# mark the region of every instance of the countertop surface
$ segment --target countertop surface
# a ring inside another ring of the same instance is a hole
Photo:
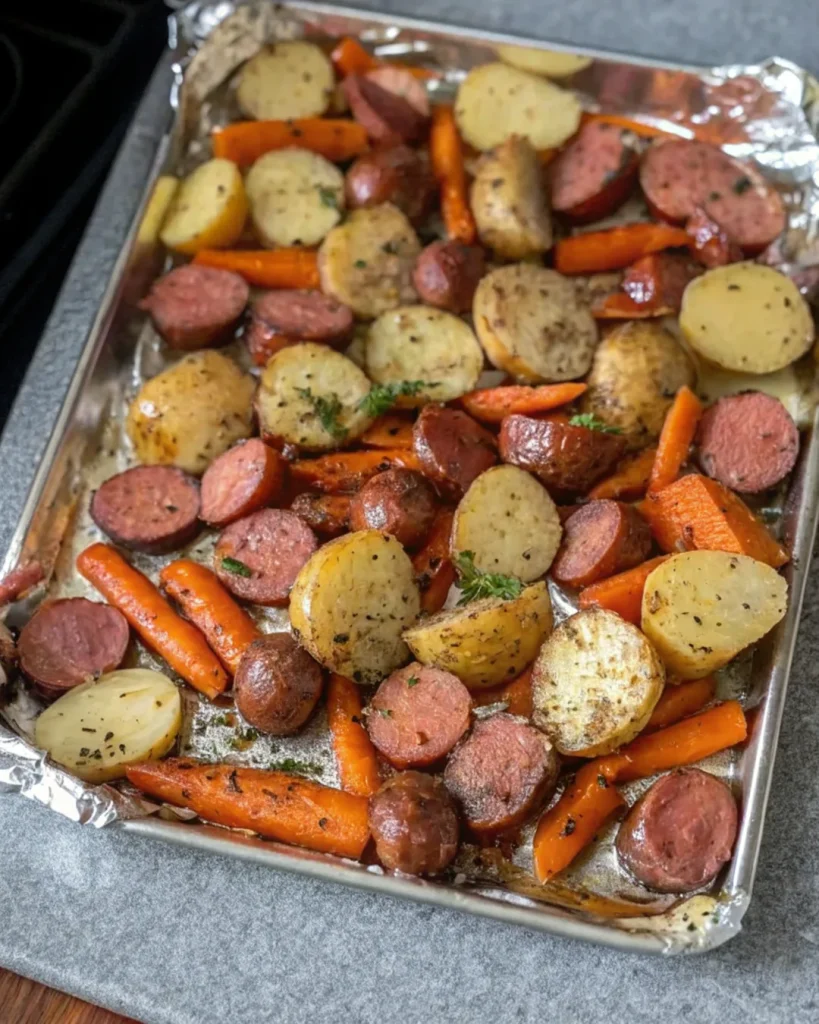
[[[645,1024],[659,1020],[722,1024],[808,1024],[819,1019],[819,846],[819,710],[819,575],[814,571],[794,664],[754,897],[740,936],[708,956],[669,960],[640,958],[429,907],[379,897],[120,833],[79,827],[18,796],[0,796],[0,965],[152,1024],[266,1024],[272,1022],[379,1024],[485,1020],[505,1022],[555,1018],[562,1024]],[[358,7],[380,9],[695,63],[747,62],[776,53],[817,69],[815,0],[747,0],[718,8],[707,0],[553,4],[529,0],[503,8],[486,0],[452,3],[359,0]],[[0,541],[5,549],[145,180],[156,141],[160,109],[143,106],[100,202],[0,443]]]

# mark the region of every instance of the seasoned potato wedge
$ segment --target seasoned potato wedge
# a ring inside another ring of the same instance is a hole
[[[421,246],[413,227],[403,213],[390,203],[352,212],[344,223],[330,231],[319,250],[319,267],[323,291],[348,305],[360,318],[371,319],[398,306],[417,302],[417,295],[412,284],[412,272]]]
[[[689,356],[668,331],[652,321],[631,321],[617,327],[606,336],[597,348],[588,381],[588,389],[582,400],[582,411],[591,413],[610,426],[620,428],[633,450],[641,448],[657,441],[666,414],[678,389],[684,385],[694,387],[695,373]]]
[[[470,689],[477,690],[494,686],[517,675],[534,659],[541,644],[551,631],[553,623],[552,607],[546,583],[539,582],[525,588],[518,598],[510,600],[495,598],[482,599],[465,606],[442,611],[406,630],[404,638],[418,661],[452,672]]]
[[[481,571],[518,577],[525,582],[530,582],[542,576],[549,568],[560,544],[562,528],[556,507],[545,488],[530,473],[509,464],[491,467],[474,480],[458,506],[453,523],[452,548],[454,556],[467,550],[473,553],[475,566]]]
[[[342,536],[321,547],[303,567],[291,591],[290,616],[294,634],[314,658],[327,668],[367,685],[373,684],[409,660],[409,652],[401,633],[419,616],[420,600],[410,559],[393,536],[370,529]]]
[[[557,627],[543,646],[533,669],[533,721],[552,741],[561,753],[573,756],[592,757],[608,753],[634,738],[645,726],[662,692],[665,681],[664,666],[652,645],[638,629],[613,612],[598,608],[589,608],[572,616]]]
[[[165,246],[173,251],[191,255],[205,248],[226,248],[236,243],[242,234],[248,210],[248,206],[242,177],[237,166],[229,160],[214,158],[201,165],[183,180],[175,191],[160,232],[160,239]]]
[[[551,247],[553,239],[551,219],[541,166],[536,153],[528,139],[512,136],[484,156],[479,163],[471,191],[471,206],[481,241],[502,259],[521,260],[544,253]]]
[[[261,120],[281,120],[319,116],[327,110],[334,91],[335,78],[332,66],[324,52],[315,44],[303,41],[284,41],[265,47],[245,64],[240,72],[235,95],[240,108],[248,117]]]
[[[370,325],[365,344],[365,367],[370,378],[380,385],[410,381],[422,381],[430,385],[420,390],[417,395],[403,397],[399,403],[406,407],[419,407],[429,401],[450,401],[475,388],[483,367],[483,352],[471,329],[464,321],[450,313],[421,305],[399,307],[383,314]]]
[[[473,306],[473,318],[477,335],[490,361],[522,382],[536,384],[571,380],[583,376],[589,369],[597,342],[597,327],[589,309],[582,303],[572,282],[553,270],[528,264],[516,264],[493,270],[481,280],[476,291]]]
[[[455,105],[455,116],[461,134],[467,143],[482,151],[494,148],[511,135],[525,136],[536,149],[558,147],[574,134],[579,126],[581,111],[580,103],[574,95],[531,73],[501,62],[495,62],[473,68],[459,87]]]
[[[267,247],[316,246],[339,221],[344,204],[344,176],[336,167],[322,156],[300,149],[284,149],[263,155],[252,166],[247,176],[245,185],[253,225],[262,244]]]
[[[124,777],[126,765],[164,756],[172,747],[181,726],[182,706],[180,691],[166,676],[154,671],[142,669],[123,669],[101,676],[98,681],[83,684],[67,692],[41,714],[35,725],[35,742],[56,762],[85,781],[99,783]]]
[[[140,463],[148,465],[174,465],[193,474],[201,474],[209,463],[238,440],[249,437],[252,432],[252,399],[255,385],[251,377],[241,372],[237,365],[225,355],[212,351],[202,351],[188,355],[144,384],[131,403],[125,427]]]
[[[794,283],[786,276],[773,268],[752,262],[743,262],[709,270],[689,284],[684,293],[679,320],[683,333],[694,351],[705,359],[726,369],[753,374],[769,373],[783,368],[806,353],[814,340],[814,328],[810,308]]]
[[[179,180],[175,177],[168,175],[163,175],[157,179],[150,197],[145,209],[137,232],[136,243],[140,248],[149,249],[155,245],[158,239],[168,211],[179,187]]]
[[[288,443],[307,451],[321,451],[337,448],[363,434],[372,420],[357,407],[370,390],[369,379],[349,358],[325,345],[305,342],[282,349],[269,360],[262,374],[256,401],[256,407],[262,434],[271,443],[281,445]]]
[[[694,551],[673,556],[654,570],[647,578],[643,595],[642,630],[655,646],[670,672],[685,679],[701,678],[721,668],[741,651],[767,634],[784,616],[787,605],[787,583],[772,567],[747,556],[715,551]]]
[[[505,63],[530,72],[557,79],[568,77],[588,67],[592,62],[592,58],[572,53],[538,49],[512,45],[502,45],[497,47],[498,57]]]

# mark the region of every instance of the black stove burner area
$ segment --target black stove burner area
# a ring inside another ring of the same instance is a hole
[[[0,273],[0,352],[3,358],[0,379],[0,423],[2,427],[113,158],[166,41],[166,10],[161,0],[0,0]]]

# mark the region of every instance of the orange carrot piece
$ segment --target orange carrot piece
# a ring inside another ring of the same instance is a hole
[[[205,249],[197,253],[193,260],[195,264],[233,271],[243,277],[249,284],[264,288],[299,289],[316,289],[321,287],[316,252],[298,248],[285,248],[276,250],[221,250]]]
[[[112,605],[120,610],[145,644],[161,656],[175,672],[196,689],[213,699],[227,688],[228,677],[200,631],[191,623],[183,619],[175,612],[150,580],[124,560],[114,547],[96,542],[77,556],[77,569],[103,596]]]
[[[697,474],[688,474],[649,496],[640,504],[639,509],[647,520],[661,549],[671,552],[687,550],[715,550],[747,555],[777,568],[785,564],[790,557],[739,497],[716,481]]]
[[[441,211],[448,237],[472,245],[477,238],[477,230],[469,203],[463,149],[452,109],[447,106],[436,106],[433,111],[429,145],[432,168],[440,186],[441,198]]]
[[[363,724],[361,692],[359,687],[348,678],[331,673],[327,691],[327,708],[330,731],[342,789],[361,797],[370,797],[380,788],[381,780],[378,758],[374,747]]]
[[[236,122],[212,131],[212,148],[214,157],[227,159],[241,166],[249,166],[266,153],[290,147],[296,147],[314,152],[333,162],[344,162],[364,153],[369,147],[367,132],[358,122],[350,120],[319,118],[306,118],[289,121],[271,120]]]
[[[533,710],[532,695],[532,665],[510,682],[485,690],[477,691],[472,694],[473,704],[476,708],[500,702],[507,702],[507,713],[524,717],[530,718]]]
[[[422,80],[438,77],[438,73],[430,69],[406,65],[400,62],[389,62],[383,61],[372,55],[356,40],[350,37],[345,37],[336,45],[331,54],[331,59],[337,72],[342,78],[350,74],[364,74],[375,69],[386,66],[399,68],[407,71],[415,77]]]
[[[443,607],[450,589],[456,578],[456,572],[450,557],[450,544],[454,511],[445,507],[437,513],[424,547],[414,555],[412,560],[417,584],[421,592],[421,610],[432,615]]]
[[[676,480],[688,457],[690,447],[693,442],[697,427],[704,410],[702,404],[693,392],[685,384],[678,391],[672,404],[665,417],[658,444],[656,458],[649,477],[648,493],[655,493]]]
[[[536,879],[542,884],[550,880],[566,868],[584,848],[590,844],[599,830],[615,812],[625,806],[625,801],[616,788],[592,768],[593,763],[582,767],[555,805],[543,813],[538,824],[533,843],[534,867]]]
[[[653,732],[676,723],[698,712],[713,699],[716,688],[716,681],[711,675],[701,679],[675,684],[667,684],[642,733]]]
[[[410,450],[413,446],[413,423],[411,419],[398,413],[388,413],[376,419],[373,423],[361,437],[359,442],[368,447],[401,449]]]
[[[420,471],[420,464],[412,451],[401,449],[383,449],[362,451],[333,453],[313,459],[298,460],[290,465],[291,482],[295,486],[333,494],[355,492],[368,480],[380,472],[394,468],[402,468]]]
[[[564,274],[586,274],[621,269],[630,265],[643,256],[669,248],[687,245],[688,237],[684,229],[663,224],[647,223],[636,223],[595,232],[582,233],[559,240],[554,249],[555,269]]]
[[[607,124],[627,130],[641,137],[648,138],[664,138],[675,139],[691,137],[691,132],[686,129],[685,134],[672,132],[650,125],[643,123],[622,115],[599,113],[587,113],[581,115],[581,127],[588,123],[598,123]]]
[[[519,385],[503,386],[475,390],[463,396],[461,401],[466,411],[475,418],[486,423],[500,423],[505,416],[513,414],[533,415],[550,411],[573,401],[586,391],[588,385],[581,383],[562,383],[557,384],[534,386]]]
[[[601,607],[615,612],[627,621],[639,626],[641,621],[642,598],[646,580],[652,571],[670,556],[665,555],[648,561],[632,569],[592,584],[579,592],[578,601],[581,608]]]
[[[161,570],[159,578],[165,592],[179,604],[185,614],[204,635],[209,645],[231,675],[235,675],[242,655],[249,645],[262,635],[249,615],[242,609],[209,568],[193,561],[183,559],[172,562]]]
[[[634,319],[643,319],[674,315],[677,310],[661,301],[654,303],[638,303],[625,292],[618,292],[604,296],[593,303],[591,311],[595,319],[605,320]]]
[[[647,777],[671,769],[696,763],[713,754],[741,743],[747,738],[747,724],[742,707],[737,701],[727,701],[655,732],[640,736],[616,752],[590,762],[586,767],[603,776],[611,782],[621,783]]]
[[[198,762],[189,759],[172,758],[162,761],[149,761],[129,766],[126,770],[129,781],[144,793],[163,801],[192,810],[204,820],[228,827],[249,830],[267,838],[317,851],[352,858],[360,858],[369,839],[366,799],[289,773]]]
[[[645,495],[657,449],[649,448],[628,457],[619,463],[613,474],[603,480],[592,488],[587,496],[591,499],[610,499],[626,501],[633,501]]]

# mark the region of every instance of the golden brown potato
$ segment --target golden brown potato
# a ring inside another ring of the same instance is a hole
[[[283,41],[264,48],[247,62],[240,71],[236,91],[236,96],[240,109],[249,117],[262,120],[281,120],[319,116],[327,111],[335,90],[335,75],[331,64],[324,52],[315,44],[304,41]]]
[[[593,62],[590,57],[568,52],[532,48],[514,45],[502,45],[497,47],[497,53],[502,61],[515,67],[551,78],[560,79],[568,77],[588,67]]]
[[[183,180],[178,188],[174,189],[160,233],[160,239],[166,247],[176,252],[192,255],[205,248],[227,248],[236,243],[241,235],[247,215],[248,207],[242,176],[237,166],[228,160],[216,158],[201,165]]]

